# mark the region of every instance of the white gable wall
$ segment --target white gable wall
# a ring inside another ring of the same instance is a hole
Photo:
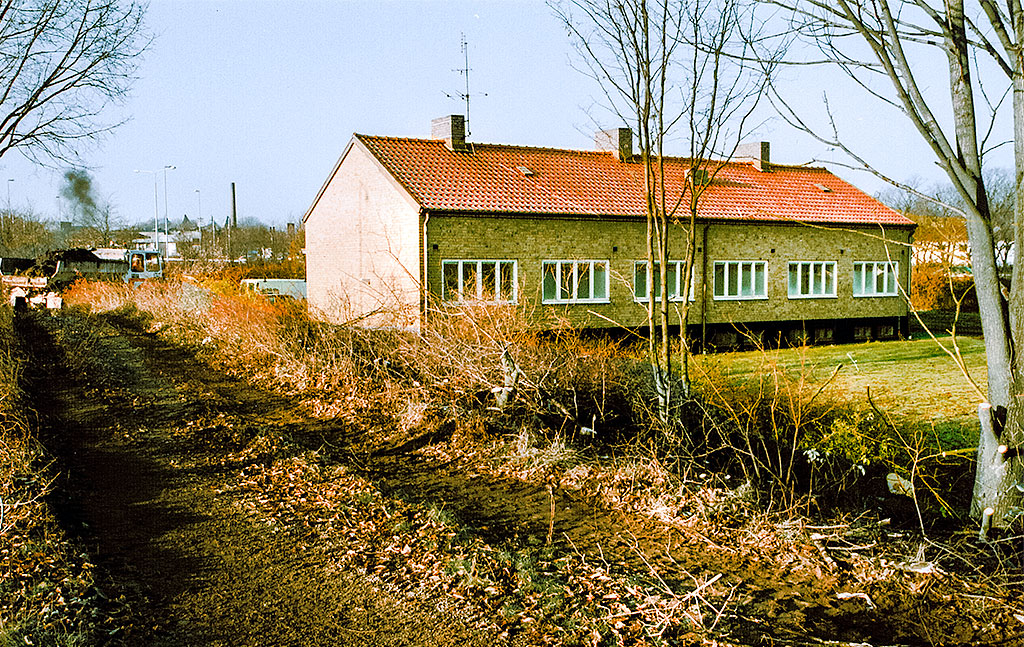
[[[329,321],[340,323],[360,319],[364,324],[415,328],[418,324],[420,294],[419,207],[411,197],[357,140],[353,140],[307,216],[305,224],[308,303],[311,310]]]

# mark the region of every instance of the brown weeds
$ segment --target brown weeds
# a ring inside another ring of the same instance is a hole
[[[20,355],[10,306],[0,306],[0,644],[86,644],[94,634],[94,623],[98,605],[94,584],[93,567],[62,531],[46,500],[56,475],[44,449],[36,438],[23,387],[24,358]]]

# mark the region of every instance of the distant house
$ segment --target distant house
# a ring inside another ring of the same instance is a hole
[[[434,120],[432,139],[354,135],[305,215],[308,297],[311,309],[334,321],[358,320],[377,325],[423,326],[437,304],[496,303],[555,313],[582,327],[645,326],[647,300],[643,168],[634,155],[629,129],[599,132],[595,151],[467,143],[460,115]],[[670,260],[668,299],[692,299],[687,332],[714,344],[734,343],[738,326],[758,333],[821,341],[884,338],[907,332],[908,310],[897,285],[908,286],[914,223],[822,168],[773,164],[767,142],[757,142],[720,168],[704,194],[699,211],[693,287],[689,295],[679,294],[681,261]],[[690,160],[666,159],[666,183],[670,195],[684,194]],[[675,228],[672,255],[680,259],[683,228]]]
[[[179,225],[171,227],[167,232],[163,231],[145,230],[139,231],[138,236],[132,243],[136,249],[157,249],[168,258],[181,259],[183,251],[199,244],[202,238],[202,232],[185,216]]]

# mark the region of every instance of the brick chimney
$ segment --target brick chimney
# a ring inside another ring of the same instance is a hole
[[[609,151],[613,152],[618,161],[629,161],[633,159],[632,131],[628,128],[617,128],[598,131],[595,135],[595,145],[597,150],[602,152]]]
[[[455,114],[437,118],[432,120],[431,125],[431,139],[444,139],[447,149],[455,151],[463,151],[467,150],[465,135],[465,123],[464,116]]]
[[[761,172],[768,172],[771,170],[770,161],[770,143],[766,141],[759,141],[738,145],[733,156],[731,161],[738,162],[746,162],[750,163]]]

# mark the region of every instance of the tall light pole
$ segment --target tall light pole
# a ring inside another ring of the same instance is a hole
[[[2,235],[5,231],[9,239],[10,237],[10,230],[13,226],[13,214],[11,211],[11,183],[15,181],[12,177],[7,180],[7,192],[6,225],[5,224],[5,218],[0,215],[0,240],[3,240]]]
[[[143,173],[152,174],[154,179],[154,247],[156,251],[159,251],[159,217],[157,171],[142,170],[136,169],[134,173]]]
[[[168,221],[168,203],[167,180],[167,171],[176,169],[175,165],[165,165],[163,168],[163,173],[165,189],[164,195],[165,199],[164,230],[165,237],[164,256],[166,261],[167,255],[167,249],[169,244]]]
[[[201,210],[201,192],[198,188],[194,190],[197,197],[197,218],[196,223],[199,229],[200,235],[200,249],[202,249],[203,237],[203,230]]]

